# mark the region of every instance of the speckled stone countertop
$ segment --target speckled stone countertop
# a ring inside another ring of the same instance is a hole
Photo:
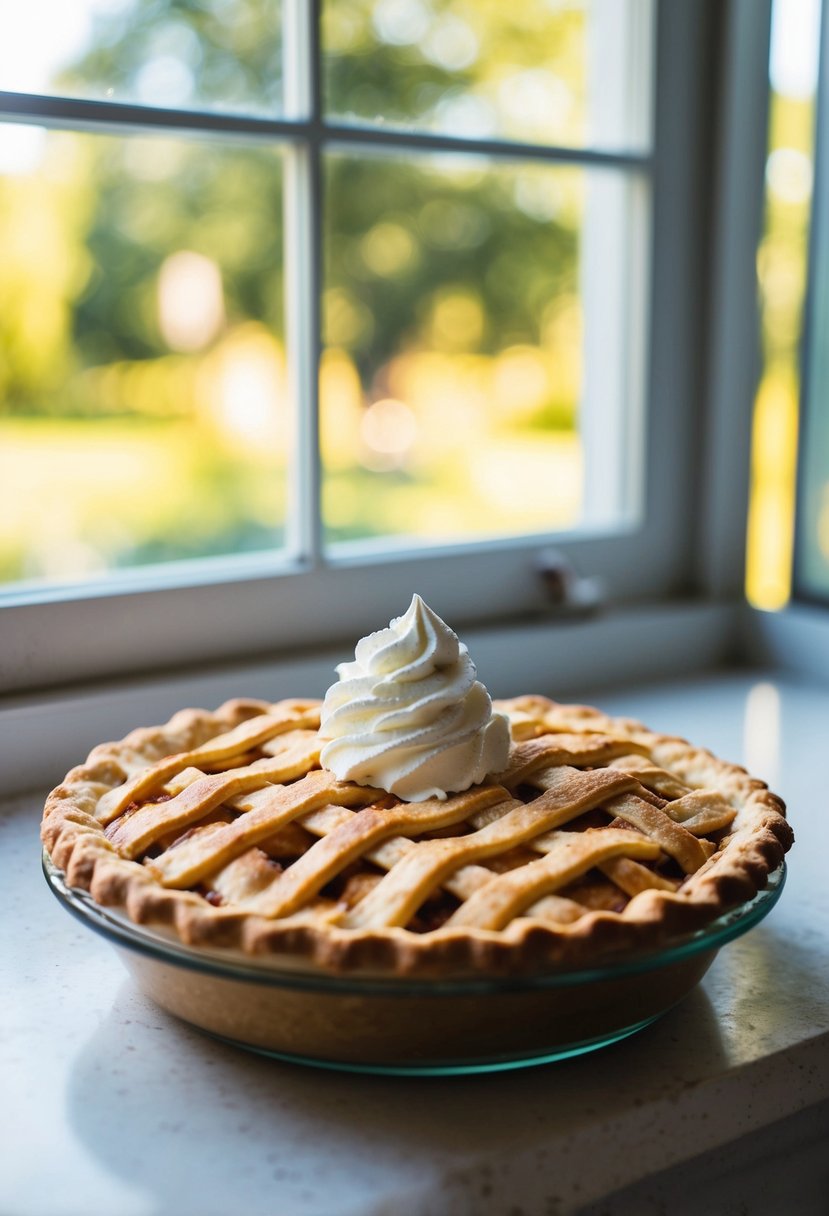
[[[784,896],[764,923],[722,951],[700,987],[658,1023],[619,1045],[580,1059],[511,1073],[452,1079],[390,1079],[321,1072],[265,1060],[216,1043],[156,1009],[137,991],[106,943],[66,916],[40,876],[38,830],[42,796],[17,797],[0,809],[0,879],[5,911],[0,946],[0,1087],[0,1212],[8,1216],[148,1216],[277,1213],[281,1216],[569,1214],[622,1188],[829,1099],[829,887],[825,859],[829,850],[829,817],[818,778],[829,743],[829,691],[763,675],[717,675],[679,684],[595,696],[604,707],[688,737],[748,766],[786,798],[797,837]]]

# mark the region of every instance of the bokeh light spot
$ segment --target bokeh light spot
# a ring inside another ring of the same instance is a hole
[[[221,273],[215,262],[201,254],[192,251],[182,250],[167,257],[161,267],[158,280],[158,316],[160,329],[165,340],[172,349],[179,351],[197,351],[206,347],[218,334],[224,322],[225,313]]]

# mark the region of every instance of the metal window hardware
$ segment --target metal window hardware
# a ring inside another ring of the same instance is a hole
[[[571,562],[556,548],[545,548],[536,556],[535,569],[544,588],[546,612],[565,617],[582,617],[591,615],[600,609],[606,599],[604,581],[596,577],[586,577],[579,574]]]

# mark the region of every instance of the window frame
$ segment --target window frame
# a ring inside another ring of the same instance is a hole
[[[179,132],[283,144],[286,151],[286,283],[296,302],[287,336],[294,391],[306,406],[299,411],[292,490],[302,525],[291,540],[298,557],[270,554],[189,562],[125,572],[102,583],[8,592],[0,598],[0,690],[35,688],[152,668],[197,665],[349,640],[393,616],[414,587],[456,624],[528,619],[548,607],[538,557],[551,544],[581,572],[601,576],[610,603],[670,599],[693,590],[729,599],[741,589],[747,493],[749,415],[753,384],[751,341],[743,332],[729,366],[729,318],[750,312],[763,170],[754,145],[765,140],[770,0],[733,0],[720,8],[659,0],[656,11],[653,153],[638,155],[395,132],[323,121],[320,108],[318,1],[285,0],[285,17],[305,64],[287,78],[285,119],[247,118],[0,92],[0,117],[77,130]],[[646,333],[644,484],[641,518],[611,527],[399,550],[366,542],[323,554],[320,538],[317,377],[309,373],[320,356],[320,165],[322,146],[405,147],[427,151],[485,151],[495,158],[627,169],[650,183],[651,212]],[[736,390],[742,409],[727,409]],[[724,530],[716,523],[725,511],[730,522]],[[742,462],[746,477],[732,475]],[[710,255],[722,255],[712,271]]]
[[[829,587],[821,589],[811,584],[806,574],[806,523],[811,522],[808,489],[810,466],[810,447],[816,431],[817,397],[820,372],[829,369],[829,359],[818,344],[821,327],[829,315],[829,226],[822,206],[829,198],[829,124],[826,117],[826,107],[829,102],[829,2],[822,0],[820,8],[820,45],[818,55],[818,79],[815,97],[815,150],[807,267],[807,282],[803,313],[803,328],[800,350],[800,409],[795,496],[795,529],[792,559],[791,598],[797,603],[825,608],[829,605]]]

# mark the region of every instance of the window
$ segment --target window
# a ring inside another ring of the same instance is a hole
[[[700,432],[706,304],[713,285],[706,257],[718,111],[707,91],[730,17],[641,1],[475,5],[466,0],[363,0],[356,4],[248,1],[208,6],[99,0],[68,6],[34,0],[10,26],[0,62],[0,152],[6,159],[0,240],[14,252],[0,319],[8,358],[0,420],[6,476],[0,478],[4,648],[11,686],[205,658],[352,635],[394,612],[413,585],[458,621],[529,612],[545,603],[536,556],[551,540],[584,571],[603,576],[611,599],[666,595],[694,584],[700,461],[689,456]]]

